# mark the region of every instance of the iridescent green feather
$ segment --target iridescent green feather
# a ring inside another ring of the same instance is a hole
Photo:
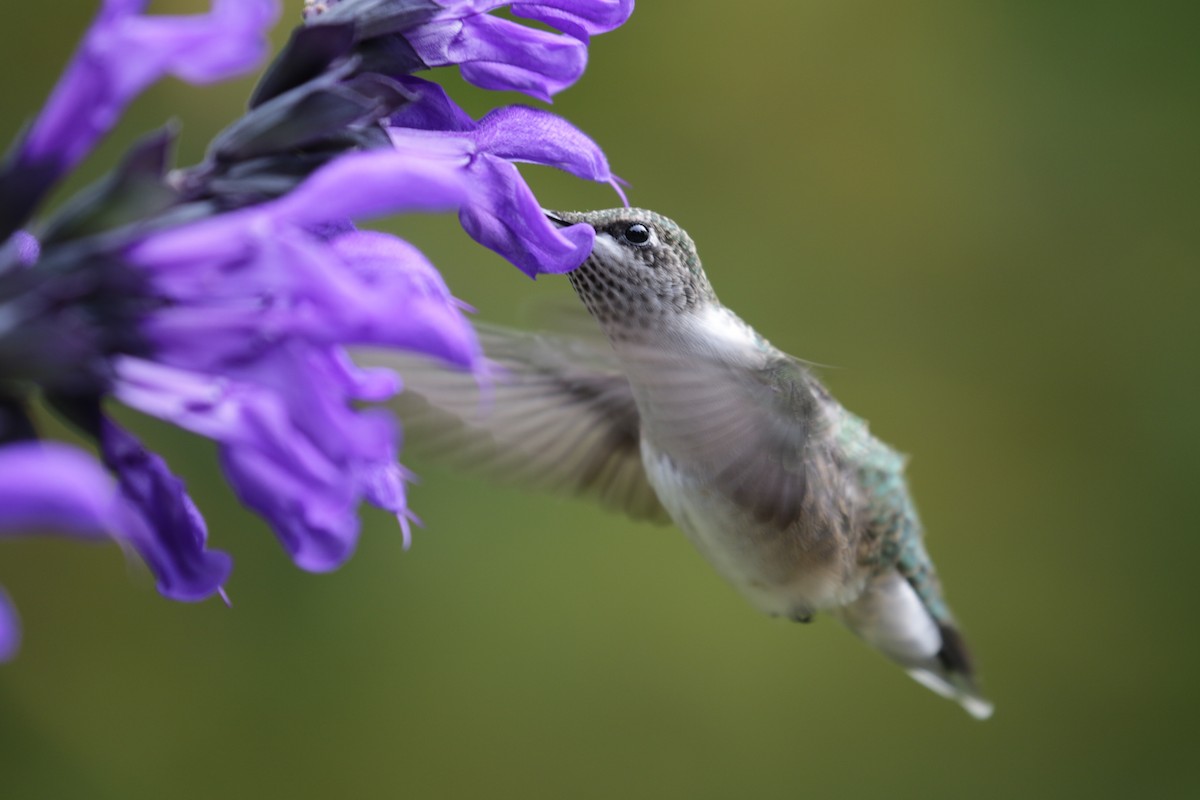
[[[871,435],[866,421],[844,410],[844,416],[837,430],[837,443],[856,470],[866,497],[869,517],[859,554],[860,562],[881,572],[893,567],[911,584],[926,608],[939,623],[952,623],[952,617],[942,595],[941,586],[932,562],[924,546],[921,525],[904,477],[905,457]]]

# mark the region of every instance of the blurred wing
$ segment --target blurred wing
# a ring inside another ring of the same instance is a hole
[[[828,459],[814,457],[826,441],[821,405],[827,394],[797,361],[781,354],[754,368],[730,364],[718,358],[690,360],[685,368],[670,362],[670,354],[648,350],[637,359],[647,367],[637,375],[639,386],[646,386],[645,401],[651,405],[652,428],[646,431],[655,445],[705,472],[715,490],[731,499],[760,522],[784,528],[795,522],[810,501],[813,482],[837,480],[837,476],[821,474],[831,466]]]
[[[611,367],[615,368],[615,358],[608,340],[594,317],[590,314],[573,289],[553,294],[541,294],[530,297],[522,308],[522,326],[533,330],[553,332],[554,336],[572,340],[576,346],[590,347],[605,355]]]
[[[519,333],[492,326],[477,326],[484,352],[493,365],[492,380],[481,387],[474,375],[422,358],[394,352],[360,351],[353,356],[359,364],[395,368],[403,378],[405,391],[389,402],[404,423],[406,442],[422,453],[507,483],[589,497],[634,518],[664,523],[670,521],[646,478],[640,454],[639,416],[630,387],[608,346],[564,336]]]

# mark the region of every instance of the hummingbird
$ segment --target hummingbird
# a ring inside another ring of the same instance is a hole
[[[590,257],[566,277],[598,328],[594,335],[534,334],[479,324],[478,335],[494,372],[481,386],[473,376],[428,362],[405,361],[397,408],[408,432],[426,440],[426,449],[517,483],[591,497],[636,519],[674,523],[725,580],[764,613],[802,622],[827,613],[937,693],[956,701],[975,718],[986,719],[994,708],[977,689],[970,655],[945,601],[904,476],[905,457],[870,434],[867,422],[844,409],[800,360],[780,351],[718,300],[689,235],[672,220],[647,209],[621,208],[586,212],[544,212],[558,226],[588,223],[596,232]],[[397,366],[396,356],[376,354],[359,362]]]

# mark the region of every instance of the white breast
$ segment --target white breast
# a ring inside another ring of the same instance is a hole
[[[861,590],[860,586],[849,587],[833,565],[812,564],[796,558],[796,551],[780,533],[773,536],[760,535],[755,529],[756,523],[743,511],[705,487],[693,476],[681,472],[647,440],[643,439],[641,449],[648,479],[671,518],[715,569],[754,605],[765,613],[788,617],[807,614],[845,603]]]
[[[739,353],[759,348],[761,340],[751,328],[735,314],[726,308],[718,305],[710,305],[692,318],[690,323],[704,333],[698,338],[717,351],[730,351]]]

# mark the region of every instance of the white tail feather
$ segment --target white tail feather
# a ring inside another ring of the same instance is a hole
[[[855,602],[835,612],[836,616],[866,642],[905,667],[911,677],[937,694],[957,702],[976,719],[987,719],[993,712],[993,705],[978,694],[967,675],[948,670],[940,657],[945,646],[942,629],[925,608],[916,592],[902,576],[893,572],[876,578]]]

